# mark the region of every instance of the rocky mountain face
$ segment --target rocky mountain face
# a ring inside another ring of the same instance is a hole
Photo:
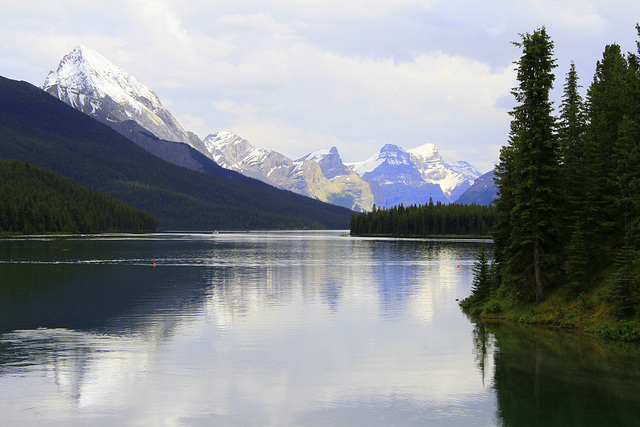
[[[230,132],[225,131],[212,133],[203,140],[204,144],[214,160],[223,167],[240,172],[246,175],[263,181],[272,185],[320,200],[361,211],[371,209],[373,205],[373,197],[367,184],[343,165],[335,148],[332,158],[324,161],[319,157],[293,160],[280,153],[267,149],[254,147],[246,140]],[[331,169],[330,160],[337,166],[327,175],[323,171]]]
[[[204,142],[213,159],[222,166],[286,189],[356,210],[370,211],[374,204],[379,207],[391,207],[402,203],[406,205],[427,203],[431,199],[435,202],[449,203],[454,201],[471,186],[480,173],[464,161],[451,166],[444,161],[433,144],[427,144],[408,151],[396,145],[387,144],[376,154],[363,162],[344,164],[336,148],[315,151],[297,160],[293,160],[275,151],[253,147],[249,142],[230,132],[218,132],[208,136]]]
[[[167,141],[185,143],[203,153],[207,153],[201,141],[194,133],[184,130],[170,112],[163,107],[156,94],[136,78],[98,53],[81,45],[63,57],[57,69],[48,73],[42,89],[74,108],[87,114],[110,126],[125,123],[117,129],[121,134],[123,128],[127,129],[126,122],[133,121],[159,139]]]
[[[370,182],[360,177],[350,168],[343,163],[336,147],[332,147],[328,150],[317,150],[298,160],[312,161],[318,164],[324,176],[337,186],[341,191],[342,197],[337,199],[348,203],[353,197],[352,209],[359,211],[369,211],[373,208],[374,202],[374,197]]]

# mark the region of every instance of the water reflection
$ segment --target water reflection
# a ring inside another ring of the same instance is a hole
[[[477,242],[394,241],[341,238],[336,234],[252,233],[244,235],[192,236],[185,235],[71,240],[0,242],[2,289],[0,304],[3,334],[0,338],[0,413],[7,424],[28,421],[67,424],[225,424],[252,425],[454,425],[491,424],[495,398],[477,375],[469,322],[459,312],[455,298],[467,294]]]
[[[510,426],[533,425],[556,426],[576,425],[585,426],[615,425],[620,426],[635,426],[640,424],[640,367],[637,362],[640,356],[639,344],[614,343],[555,329],[547,329],[508,324],[477,324],[474,330],[474,340],[479,371],[484,376],[490,368],[488,361],[494,359],[493,385],[496,392],[498,405],[497,412],[499,424]]]

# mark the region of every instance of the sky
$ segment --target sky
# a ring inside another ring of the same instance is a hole
[[[447,161],[465,160],[486,173],[498,160],[500,147],[508,142],[510,110],[515,106],[511,90],[516,84],[514,66],[522,51],[511,43],[545,25],[552,42],[557,63],[554,97],[558,106],[570,61],[575,62],[584,92],[592,80],[596,64],[607,44],[618,43],[625,52],[636,51],[636,23],[640,21],[640,0],[500,0],[496,1],[426,0],[233,0],[111,0],[107,2],[60,0],[53,2],[0,0],[0,75],[41,86],[50,70],[56,69],[63,56],[80,44],[94,49],[153,89],[163,104],[185,128],[203,138],[215,131],[231,130],[257,147],[269,148],[296,159],[316,150],[336,146],[344,162],[363,161],[377,153],[387,143],[409,149],[432,142]]]

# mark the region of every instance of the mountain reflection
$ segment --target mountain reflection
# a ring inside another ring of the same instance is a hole
[[[0,317],[4,334],[0,334],[0,390],[9,390],[17,385],[32,392],[18,398],[0,391],[0,412],[8,423],[22,419],[35,406],[55,424],[93,420],[100,424],[124,420],[133,424],[185,424],[217,421],[224,424],[337,424],[371,424],[366,422],[410,425],[429,418],[434,425],[469,424],[489,399],[482,381],[476,377],[470,342],[459,337],[470,333],[467,320],[459,313],[455,298],[467,291],[476,243],[441,244],[423,241],[386,241],[297,234],[263,234],[259,235],[177,236],[129,239],[123,242],[99,241],[81,243],[82,251],[71,242],[45,242],[45,250],[11,248],[12,260],[0,262],[0,275],[12,279],[1,284]]]

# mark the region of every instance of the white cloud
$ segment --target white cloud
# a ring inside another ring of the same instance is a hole
[[[494,72],[487,64],[438,52],[418,54],[411,62],[397,62],[388,59],[350,58],[299,43],[286,52],[291,62],[291,79],[267,94],[261,93],[253,102],[241,103],[228,99],[215,102],[216,109],[232,115],[225,127],[250,140],[255,145],[278,149],[292,157],[302,156],[316,148],[336,145],[348,161],[360,160],[356,156],[363,156],[362,146],[368,141],[377,141],[366,152],[367,157],[387,142],[394,142],[409,148],[423,144],[429,137],[430,129],[445,126],[453,131],[480,121],[496,124],[504,124],[506,113],[495,106],[500,98],[507,94],[513,85],[514,75],[511,66]],[[387,128],[383,133],[380,129],[384,121]],[[395,141],[385,141],[386,138],[399,138]]]
[[[413,6],[419,7],[425,9],[429,9],[438,0],[344,0],[339,2],[335,2],[322,0],[272,0],[271,5],[276,8],[283,8],[287,10],[292,11],[297,15],[312,20],[320,19],[327,20],[356,20],[384,18],[396,12],[404,10],[408,7]]]
[[[592,2],[581,0],[562,1],[552,0],[533,0],[534,5],[538,8],[538,13],[550,21],[570,29],[594,33],[603,33],[609,28],[609,23],[598,10],[598,7],[606,7],[603,1],[597,7],[598,1]]]
[[[278,0],[270,1],[117,0],[107,3],[64,0],[55,3],[24,0],[18,4],[4,1],[0,24],[0,68],[7,77],[24,79],[39,86],[64,55],[80,43],[91,46],[153,88],[184,126],[202,135],[221,128],[235,131],[255,144],[280,150],[291,157],[308,153],[319,146],[336,145],[346,161],[362,160],[390,141],[409,148],[431,141],[456,158],[490,165],[497,157],[497,148],[507,140],[509,118],[504,107],[513,83],[511,63],[520,53],[509,42],[545,24],[555,44],[560,66],[556,83],[561,88],[565,64],[575,59],[584,86],[591,79],[594,65],[606,43],[619,42],[625,51],[635,49],[635,23],[640,15],[640,3],[621,0],[594,0],[580,1],[526,0],[485,2],[418,0],[355,0],[342,2]]]

